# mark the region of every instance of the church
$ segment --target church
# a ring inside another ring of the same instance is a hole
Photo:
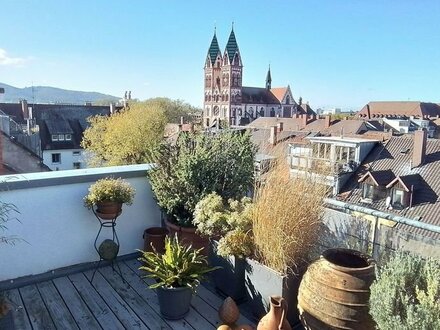
[[[273,88],[270,67],[268,70],[264,87],[250,87],[242,86],[243,68],[243,62],[234,31],[233,26],[224,52],[221,52],[215,32],[208,51],[204,68],[204,101],[203,122],[205,127],[212,127],[218,124],[235,125],[245,125],[257,118],[262,116],[269,117],[291,117],[297,114],[315,114],[308,104],[296,103],[293,97],[290,86],[285,87]]]

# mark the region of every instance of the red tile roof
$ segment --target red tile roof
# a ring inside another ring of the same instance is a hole
[[[270,90],[275,97],[280,101],[278,102],[282,102],[283,98],[286,93],[288,88],[286,87],[281,87],[279,88],[273,88]]]
[[[424,116],[434,117],[440,114],[440,105],[433,103],[420,102],[410,101],[383,101],[379,102],[370,102],[366,105],[358,112],[357,116],[359,117],[368,118],[368,109],[370,113],[370,118],[376,118],[390,116],[407,116],[426,117]]]

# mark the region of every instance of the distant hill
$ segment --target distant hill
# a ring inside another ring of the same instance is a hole
[[[0,90],[4,87],[5,93],[0,95],[0,102],[17,102],[22,99],[26,99],[28,102],[43,103],[60,103],[83,104],[87,102],[90,102],[94,104],[108,104],[111,102],[115,102],[119,100],[119,98],[114,96],[95,92],[74,91],[45,86],[37,86],[21,88],[17,88],[0,82]]]

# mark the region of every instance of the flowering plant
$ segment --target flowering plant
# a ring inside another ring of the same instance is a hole
[[[100,202],[109,201],[113,202],[124,203],[130,205],[132,204],[135,193],[135,189],[126,181],[120,178],[105,178],[97,181],[89,187],[88,194],[84,198],[84,203],[86,207],[90,208]]]

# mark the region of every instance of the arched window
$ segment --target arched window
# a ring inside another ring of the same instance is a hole
[[[275,109],[272,107],[270,111],[270,117],[275,117]]]
[[[290,104],[290,97],[288,94],[286,97],[286,104]]]
[[[261,107],[260,112],[260,116],[263,117],[264,117],[264,109],[265,108]]]
[[[229,97],[227,93],[225,96],[225,100],[228,101],[229,101]]]

